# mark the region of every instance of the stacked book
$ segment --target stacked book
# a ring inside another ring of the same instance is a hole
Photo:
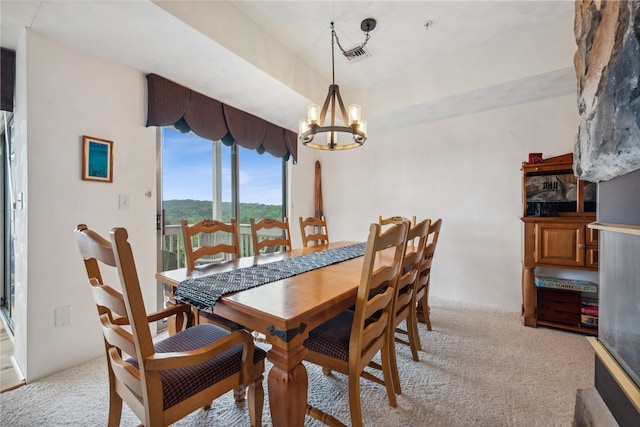
[[[581,325],[584,326],[596,328],[598,327],[598,300],[595,298],[591,298],[587,296],[583,295],[581,299]]]
[[[536,287],[560,290],[574,291],[580,293],[580,322],[581,326],[596,328],[598,327],[598,300],[597,296],[598,288],[597,284],[585,280],[567,279],[551,277],[536,276],[535,281]]]

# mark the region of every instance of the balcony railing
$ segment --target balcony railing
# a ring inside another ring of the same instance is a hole
[[[165,234],[162,238],[163,264],[162,270],[168,270],[178,268],[182,268],[186,266],[182,229],[180,225],[167,225],[165,228]],[[241,256],[253,256],[254,252],[250,226],[249,224],[238,224],[239,234],[240,252]],[[265,229],[258,235],[258,239],[271,238],[281,235],[281,231],[277,229]],[[203,235],[199,237],[204,239],[207,237]],[[197,246],[200,246],[199,242],[195,242]],[[207,262],[216,261],[214,260],[208,260]]]

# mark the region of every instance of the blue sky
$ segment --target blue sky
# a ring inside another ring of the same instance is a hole
[[[212,166],[212,142],[191,134],[183,134],[172,128],[163,128],[163,200],[181,199],[212,200],[213,175]],[[267,153],[261,155],[254,151],[241,148],[239,152],[240,168],[239,180],[240,184],[240,202],[272,204],[282,205],[282,160],[274,157]],[[223,159],[222,163],[223,201],[231,201],[231,176],[230,147],[222,146]]]

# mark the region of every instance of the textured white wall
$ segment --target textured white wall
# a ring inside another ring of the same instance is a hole
[[[95,307],[72,231],[78,223],[85,223],[106,237],[112,227],[123,226],[128,229],[148,310],[155,310],[157,287],[154,277],[156,266],[155,194],[156,152],[155,128],[145,128],[146,79],[142,73],[86,54],[27,30],[26,41],[19,50],[17,123],[20,129],[16,142],[18,191],[25,193],[25,209],[17,214],[17,309],[16,355],[22,371],[30,381],[101,355],[104,351]],[[113,184],[81,180],[82,134],[114,141]],[[61,327],[54,327],[54,309],[71,305],[72,324]],[[131,210],[119,210],[118,194],[130,194]],[[119,286],[116,276],[107,276],[107,280]]]
[[[443,226],[433,270],[431,294],[435,296],[513,311],[519,311],[521,302],[521,162],[526,160],[528,152],[542,152],[545,157],[571,152],[578,120],[575,96],[566,96],[405,128],[372,133],[363,147],[343,152],[320,152],[303,147],[299,148],[299,164],[293,167],[292,193],[295,204],[292,216],[313,214],[313,163],[320,158],[323,171],[323,200],[332,240],[365,240],[369,223],[378,221],[378,215],[387,216],[398,215],[436,218],[443,217]]]

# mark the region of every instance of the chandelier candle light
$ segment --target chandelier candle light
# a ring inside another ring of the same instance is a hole
[[[332,72],[332,82],[321,110],[318,105],[313,104],[308,107],[308,118],[299,120],[299,138],[304,145],[312,148],[324,150],[343,150],[361,146],[367,138],[367,122],[361,119],[361,107],[357,104],[350,105],[347,112],[339,92],[339,87],[335,83],[334,47],[336,42],[344,55],[348,57],[357,51],[361,51],[369,39],[369,32],[376,27],[376,19],[368,18],[361,22],[361,28],[365,33],[366,37],[362,45],[347,52],[343,49],[335,32],[333,22],[331,22]],[[314,136],[319,133],[327,133],[326,144],[314,142]],[[341,144],[338,137],[341,132],[350,134],[349,142]],[[342,118],[343,126],[336,125],[336,103],[339,108]],[[326,114],[330,107],[330,123],[325,127]]]

